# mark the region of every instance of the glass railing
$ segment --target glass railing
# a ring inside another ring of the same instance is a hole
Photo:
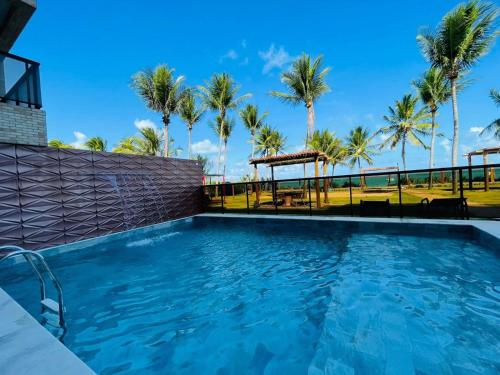
[[[39,63],[15,55],[0,52],[0,101],[13,104],[36,108],[38,109],[42,107],[39,68]]]
[[[487,218],[491,219],[500,217],[500,164],[484,165],[479,166],[384,172],[323,177],[220,184],[204,186],[205,211],[209,212],[262,214],[333,215],[388,217],[415,217],[460,219],[477,218]],[[457,178],[455,190],[453,182],[454,174]]]

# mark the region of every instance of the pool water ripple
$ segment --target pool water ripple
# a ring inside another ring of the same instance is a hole
[[[48,258],[49,263],[63,284],[67,306],[68,333],[63,342],[98,373],[105,374],[341,374],[361,373],[410,374],[496,374],[500,368],[499,261],[495,253],[463,238],[401,236],[315,229],[309,231],[289,225],[254,229],[246,225],[225,225],[214,224],[154,231],[145,235],[133,234],[81,250]],[[36,283],[25,268],[19,265],[2,274],[1,285],[36,317],[38,312]]]

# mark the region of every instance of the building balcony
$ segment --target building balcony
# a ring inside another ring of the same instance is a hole
[[[8,53],[0,52],[0,102],[38,109],[42,107],[41,93],[40,84],[39,63],[34,61],[30,60]]]

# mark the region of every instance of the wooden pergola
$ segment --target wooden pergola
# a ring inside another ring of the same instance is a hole
[[[325,166],[328,159],[326,154],[322,152],[313,150],[306,150],[301,152],[286,154],[269,156],[252,159],[251,158],[249,164],[254,166],[254,181],[259,182],[257,166],[260,164],[264,164],[271,168],[271,178],[274,182],[274,168],[281,166],[303,164],[315,162],[315,177],[319,177],[319,162],[322,161]],[[320,180],[315,180],[316,198],[316,203],[318,208],[321,207],[320,186]],[[260,198],[259,186],[257,183],[256,194],[256,203],[259,204]],[[327,186],[324,186],[325,200],[327,202]],[[273,199],[275,199],[275,188],[273,183]]]
[[[483,155],[483,164],[486,166],[488,163],[488,155],[493,154],[500,154],[500,147],[491,147],[477,150],[464,154],[464,157],[467,157],[468,161],[468,166],[470,167],[472,164],[472,156],[478,156]],[[489,189],[489,185],[491,179],[492,184],[495,180],[494,168],[491,168],[488,177],[488,168],[484,167],[485,184],[484,188],[487,192]],[[469,169],[469,189],[472,189],[472,181],[471,170]]]

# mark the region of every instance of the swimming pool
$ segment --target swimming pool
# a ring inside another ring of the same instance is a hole
[[[68,330],[63,343],[98,373],[183,374],[259,374],[430,373],[497,374],[500,368],[500,265],[498,252],[477,242],[473,230],[436,225],[406,226],[385,224],[269,219],[197,217],[157,228],[133,231],[80,245],[78,250],[46,257],[64,287]],[[21,264],[1,270],[0,285],[36,318],[39,312],[38,288],[28,268]]]

